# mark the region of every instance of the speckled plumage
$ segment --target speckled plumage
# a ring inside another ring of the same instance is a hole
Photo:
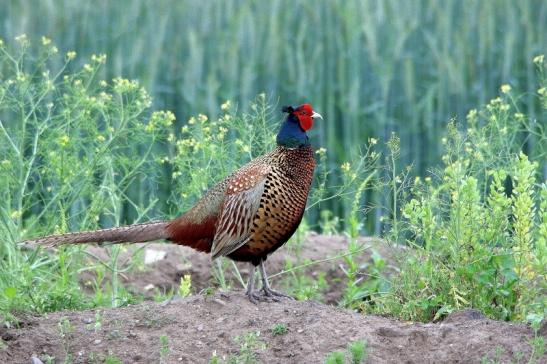
[[[252,263],[253,267],[260,265],[263,281],[263,291],[270,297],[282,295],[270,289],[263,264],[269,254],[275,251],[289,239],[300,224],[305,208],[315,168],[315,160],[305,131],[313,126],[313,118],[321,116],[313,112],[310,105],[305,104],[295,109],[287,108],[289,115],[282,125],[277,138],[278,147],[270,153],[254,159],[213,187],[186,213],[172,221],[158,222],[88,232],[74,233],[41,238],[31,242],[35,244],[54,246],[67,243],[102,242],[137,242],[164,239],[211,254],[213,258],[225,256],[237,261],[244,261]],[[254,279],[254,267],[247,292],[253,302],[257,296],[253,291]]]

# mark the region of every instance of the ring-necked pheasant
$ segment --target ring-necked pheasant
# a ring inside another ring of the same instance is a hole
[[[180,217],[170,221],[153,222],[93,231],[80,232],[49,236],[25,242],[52,247],[64,244],[103,242],[119,243],[128,242],[142,242],[164,239],[211,254],[213,259],[223,256],[239,261],[250,262],[252,266],[246,292],[252,303],[262,297],[254,290],[255,270],[259,267],[262,279],[262,290],[265,297],[272,299],[285,295],[270,288],[264,265],[268,255],[276,250],[290,238],[300,224],[305,208],[315,166],[315,161],[306,131],[312,127],[314,119],[323,117],[314,111],[309,103],[295,108],[289,106],[282,109],[288,114],[277,135],[277,148],[269,154],[263,155],[251,161],[206,192],[196,205]]]

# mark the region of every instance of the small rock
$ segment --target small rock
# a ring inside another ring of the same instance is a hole
[[[145,254],[144,260],[144,264],[148,265],[164,259],[166,259],[165,258],[167,254],[165,251],[150,249],[146,249]]]
[[[175,268],[176,273],[179,274],[187,273],[192,268],[192,264],[188,262],[189,263],[185,263],[177,264]]]
[[[96,339],[95,341],[94,339],[94,344],[97,345],[101,343],[101,340],[100,339]]]
[[[43,364],[43,363],[37,356],[33,354],[31,358],[31,363],[34,364]]]
[[[448,315],[444,320],[445,323],[449,323],[464,322],[474,320],[485,320],[486,316],[478,310],[474,309],[467,309],[455,312]]]
[[[150,291],[154,289],[156,287],[152,284],[149,284],[145,286],[144,289],[146,291]]]
[[[383,327],[381,327],[374,331],[376,331],[377,335],[385,337],[398,337],[405,336],[405,334],[391,328]]]

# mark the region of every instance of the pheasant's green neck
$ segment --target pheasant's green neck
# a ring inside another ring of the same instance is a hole
[[[294,115],[289,115],[286,120],[282,124],[277,136],[277,145],[289,148],[294,148],[308,146],[310,145],[309,139],[305,131],[301,128],[299,123],[297,119]]]

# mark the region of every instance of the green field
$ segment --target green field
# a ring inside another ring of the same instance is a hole
[[[241,110],[247,110],[257,94],[265,92],[270,103],[277,107],[309,101],[326,116],[326,122],[313,133],[315,146],[327,148],[329,168],[337,168],[371,137],[385,141],[394,130],[401,138],[401,163],[414,165],[412,174],[423,175],[440,161],[442,150],[439,142],[451,117],[463,123],[469,110],[497,95],[501,84],[509,83],[522,94],[523,107],[534,118],[540,108],[532,93],[536,88],[532,58],[547,48],[547,4],[543,1],[322,1],[317,3],[281,1],[156,1],[99,1],[85,4],[75,1],[44,1],[20,0],[7,2],[0,13],[0,35],[8,39],[23,33],[38,39],[40,35],[50,36],[62,53],[74,49],[79,55],[77,63],[81,65],[93,54],[106,53],[109,60],[99,75],[107,79],[119,76],[138,79],[154,97],[154,107],[172,110],[177,115],[177,126],[183,126],[191,116],[203,113],[214,119],[220,114],[220,104],[229,99]],[[348,205],[332,200],[324,206],[338,215],[347,215]],[[370,218],[367,231],[381,233],[380,212]],[[531,134],[524,148],[530,153],[537,148],[538,139]],[[378,196],[369,195],[374,203],[386,203]]]
[[[20,248],[16,242],[38,235],[120,225],[174,217],[189,208],[211,185],[247,161],[273,148],[283,105],[310,102],[324,117],[310,133],[319,163],[304,222],[289,247],[302,248],[304,234],[312,230],[328,234],[344,234],[351,240],[340,260],[347,267],[341,306],[418,321],[436,320],[457,309],[473,306],[495,319],[531,322],[536,330],[546,313],[547,219],[547,57],[547,2],[539,0],[456,1],[189,1],[54,1],[10,0],[0,7],[0,313],[8,321],[16,321],[18,310],[38,312],[121,305],[142,300],[120,285],[119,247],[111,248],[108,262],[89,268],[83,248],[66,248],[53,255]],[[356,242],[359,235],[372,235],[409,247],[414,253],[397,258],[398,274],[388,276],[383,258],[364,268],[356,260],[363,247]],[[319,278],[301,277],[296,273],[284,282],[298,298],[321,298]],[[83,270],[92,270],[109,284],[97,284],[93,295],[83,295],[76,276]],[[180,292],[192,293],[191,282],[181,282]],[[158,291],[158,300],[175,293]],[[359,278],[364,269],[371,278]]]

